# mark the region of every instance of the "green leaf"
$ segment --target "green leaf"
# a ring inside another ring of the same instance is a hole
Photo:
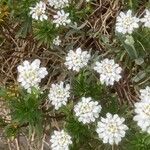
[[[124,48],[129,55],[131,59],[137,59],[138,57],[138,53],[133,45],[127,45],[125,42],[125,37],[121,36],[123,35],[118,34],[119,39],[121,42]]]
[[[41,46],[43,44],[47,46],[48,47],[50,47],[53,41],[53,40],[57,35],[58,31],[55,27],[54,24],[48,21],[43,21],[45,22],[37,22],[39,23],[35,22],[33,25],[34,38],[37,40],[38,40],[39,46]]]
[[[144,71],[140,71],[136,76],[132,78],[133,81],[137,83],[138,82],[143,79],[146,75],[146,72]]]

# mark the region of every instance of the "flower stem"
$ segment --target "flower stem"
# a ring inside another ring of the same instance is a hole
[[[129,6],[132,8],[133,5],[132,0],[129,0]]]
[[[115,145],[113,143],[112,148],[112,150],[115,150]]]

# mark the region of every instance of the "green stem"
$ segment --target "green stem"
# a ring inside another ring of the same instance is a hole
[[[113,143],[112,148],[112,150],[115,150],[115,145]]]
[[[132,9],[133,3],[132,5],[132,0],[129,0],[129,5]]]

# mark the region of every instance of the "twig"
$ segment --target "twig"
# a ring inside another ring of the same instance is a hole
[[[17,150],[20,150],[18,142],[18,139],[17,138],[15,139],[16,145]]]

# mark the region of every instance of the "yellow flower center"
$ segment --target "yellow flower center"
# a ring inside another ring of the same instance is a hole
[[[106,68],[107,73],[112,73],[112,66],[108,65],[104,68]]]
[[[116,125],[117,124],[111,123],[108,128],[108,131],[112,133],[116,133],[118,129]]]
[[[27,72],[26,71],[25,75],[27,78],[31,78],[34,79],[36,75],[36,72],[32,70],[31,70]]]

